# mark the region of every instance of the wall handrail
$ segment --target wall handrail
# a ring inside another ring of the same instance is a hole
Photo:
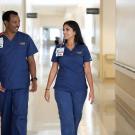
[[[135,73],[135,68],[133,68],[127,65],[121,63],[117,61],[115,61],[114,64],[120,67],[132,72],[133,73]]]

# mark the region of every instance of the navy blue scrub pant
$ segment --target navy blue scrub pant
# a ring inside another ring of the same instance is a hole
[[[26,135],[27,129],[27,119],[28,101],[28,89],[18,89],[14,90],[6,90],[4,93],[0,92],[0,102],[1,120],[1,135]]]
[[[78,128],[82,115],[83,106],[87,95],[87,91],[85,90],[86,91],[81,91],[75,92],[67,91],[56,89],[55,92],[55,97],[57,104],[59,112],[61,127],[61,135],[77,135],[77,132]]]

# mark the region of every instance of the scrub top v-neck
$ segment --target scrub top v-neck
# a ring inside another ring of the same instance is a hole
[[[58,89],[75,91],[79,91],[86,90],[87,88],[87,87],[84,70],[84,62],[88,62],[92,60],[90,53],[86,45],[76,44],[74,48],[71,51],[70,49],[65,46],[67,45],[57,46],[55,49],[53,53],[52,60],[52,62],[58,62],[59,66],[59,68],[54,89]],[[63,48],[62,47],[64,48],[64,52],[63,56],[57,56],[56,53],[57,48],[61,48],[59,47]]]
[[[26,34],[21,32],[17,32],[15,36],[14,36],[12,40],[9,40],[3,33],[0,37],[2,40],[3,38],[3,46],[4,47],[0,48],[0,81],[4,88],[9,89],[14,89],[25,88],[29,86],[29,72],[27,58],[32,55],[39,51],[37,50],[35,45],[30,36]]]

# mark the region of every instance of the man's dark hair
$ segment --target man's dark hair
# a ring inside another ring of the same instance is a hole
[[[10,21],[10,16],[13,15],[17,15],[18,17],[18,13],[16,11],[11,10],[4,12],[2,16],[3,23],[5,21]]]

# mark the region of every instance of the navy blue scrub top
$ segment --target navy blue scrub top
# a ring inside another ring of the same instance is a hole
[[[0,40],[2,37],[4,44],[3,42],[3,47],[0,47],[0,81],[2,85],[5,89],[16,89],[25,88],[29,86],[30,80],[30,76],[28,67],[28,63],[27,58],[32,55],[38,52],[38,51],[33,41],[30,36],[26,34],[21,32],[17,32],[15,36],[11,41],[3,34],[0,36]]]
[[[72,51],[67,48],[66,45],[62,45],[61,47],[64,47],[64,55],[62,56],[56,56],[56,49],[60,47],[61,46],[56,47],[53,53],[52,60],[50,61],[54,62],[58,62],[59,66],[59,68],[55,84],[54,89],[60,89],[65,90],[78,91],[87,90],[87,85],[85,77],[84,66],[84,62],[88,62],[92,60],[90,53],[86,45],[82,45],[76,44],[73,50]]]

